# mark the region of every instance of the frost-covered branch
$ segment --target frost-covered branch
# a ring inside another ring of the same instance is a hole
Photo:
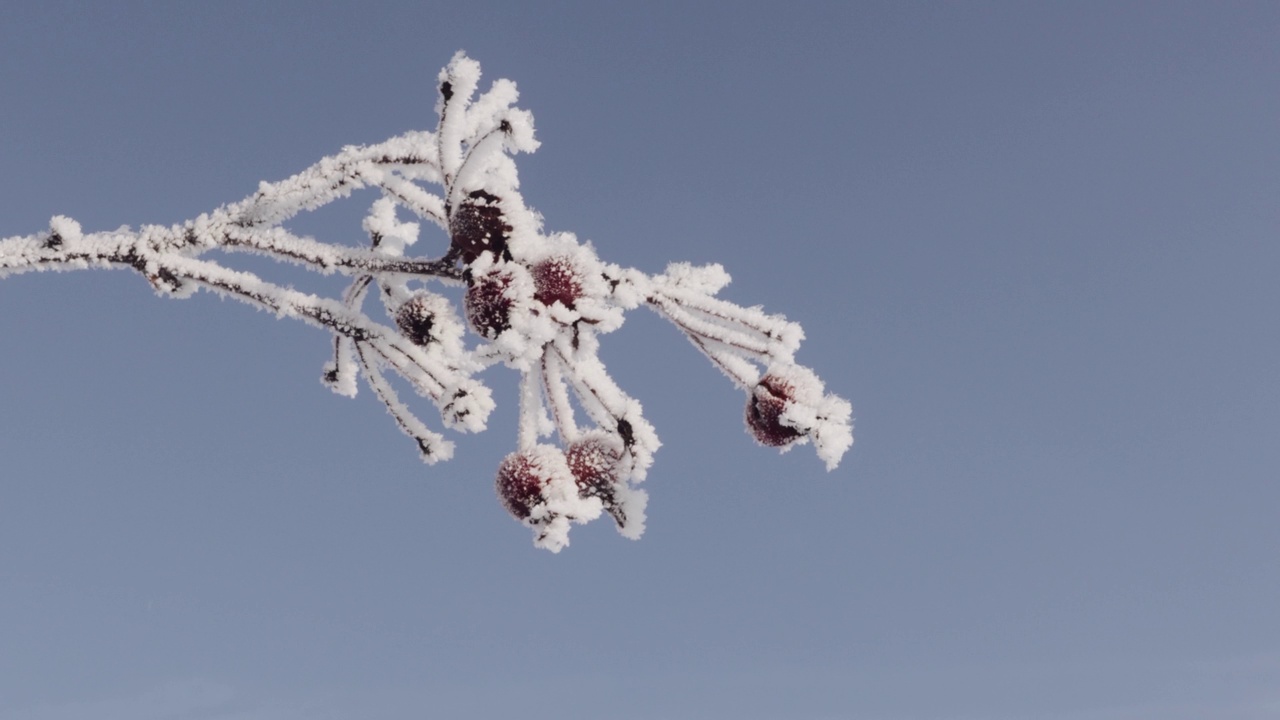
[[[445,427],[468,432],[482,431],[494,405],[490,391],[473,374],[498,363],[522,373],[517,448],[499,466],[496,484],[504,508],[534,531],[535,544],[556,551],[567,545],[569,526],[608,514],[625,537],[638,538],[643,533],[647,495],[639,488],[661,443],[638,402],[617,386],[598,357],[599,337],[621,327],[626,313],[644,304],[668,320],[747,396],[745,424],[758,443],[783,449],[811,442],[830,470],[852,444],[850,403],[827,392],[814,372],[793,362],[804,334],[797,323],[716,297],[730,277],[720,265],[698,267],[676,262],[658,276],[602,262],[592,246],[567,233],[547,233],[521,196],[513,154],[537,149],[531,114],[513,106],[519,96],[514,83],[501,79],[479,95],[479,65],[459,52],[439,76],[436,130],[410,132],[370,146],[350,146],[281,182],[261,184],[255,194],[180,224],[84,234],[76,221],[57,215],[46,232],[0,240],[0,278],[34,271],[121,268],[138,271],[160,295],[181,298],[203,289],[318,327],[333,335],[333,354],[322,373],[322,381],[337,394],[355,396],[361,376],[428,463],[451,458],[454,444],[421,420],[397,392],[388,371],[435,405]],[[369,243],[363,247],[325,243],[293,233],[285,225],[291,218],[365,188],[378,192],[363,223]],[[314,296],[220,264],[212,253],[250,253],[353,279],[340,299]],[[420,223],[401,219],[401,213],[444,229],[449,245],[434,258],[408,255],[419,239]],[[392,323],[377,322],[363,309],[373,293]],[[429,287],[460,287],[461,304]]]

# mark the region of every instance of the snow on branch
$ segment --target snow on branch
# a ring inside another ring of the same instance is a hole
[[[463,432],[483,431],[494,404],[490,390],[473,375],[497,363],[522,373],[517,447],[499,466],[495,485],[504,508],[534,532],[535,544],[556,552],[568,544],[569,527],[608,514],[625,537],[637,538],[644,532],[646,493],[639,488],[661,443],[638,402],[617,386],[598,357],[599,336],[620,328],[626,312],[646,305],[673,325],[746,395],[745,427],[758,443],[783,450],[811,442],[829,470],[835,467],[852,443],[850,404],[827,391],[814,372],[794,362],[804,331],[794,322],[715,297],[731,279],[722,267],[674,263],[657,276],[607,263],[571,233],[544,233],[540,218],[520,196],[514,154],[536,150],[532,115],[513,106],[519,97],[514,83],[500,79],[479,96],[479,64],[459,52],[438,77],[437,129],[406,133],[375,145],[348,147],[284,181],[261,184],[253,195],[178,225],[87,233],[71,218],[55,216],[46,232],[0,240],[0,278],[34,271],[121,268],[137,271],[162,295],[181,298],[203,289],[317,326],[333,335],[333,354],[321,378],[336,394],[355,396],[361,376],[428,463],[451,458],[454,444],[427,425],[399,396],[386,374],[393,373],[436,406],[444,427]],[[369,240],[364,247],[333,245],[291,233],[282,223],[364,188],[379,191],[363,224]],[[248,252],[353,279],[342,298],[320,298],[217,263],[211,252]],[[406,255],[419,238],[419,222],[400,220],[401,213],[442,228],[451,242],[438,258]],[[368,295],[375,293],[392,322],[377,322],[363,310]],[[427,288],[432,284],[461,287],[461,305]]]

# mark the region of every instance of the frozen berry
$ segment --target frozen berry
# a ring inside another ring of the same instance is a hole
[[[565,453],[570,471],[574,478],[581,496],[586,497],[596,496],[604,498],[612,496],[614,486],[617,481],[617,468],[620,456],[617,446],[603,437],[595,435],[589,435],[569,445]]]
[[[510,317],[514,302],[510,294],[513,278],[507,273],[498,272],[485,274],[473,280],[464,297],[465,312],[472,327],[478,334],[492,340],[510,327]]]
[[[794,399],[794,388],[792,384],[774,375],[766,375],[753,388],[746,407],[746,424],[757,441],[763,445],[773,447],[784,447],[796,441],[802,434],[797,429],[783,424],[781,418],[788,402]]]
[[[590,434],[569,445],[565,453],[569,469],[574,479],[581,497],[599,497],[605,508],[620,525],[625,524],[625,519],[617,503],[616,488],[618,481],[618,466],[620,458],[620,445],[603,435]]]
[[[574,309],[576,301],[582,294],[582,283],[571,261],[565,257],[554,257],[540,262],[533,267],[532,272],[535,284],[535,299],[544,305],[549,306],[556,302],[561,302],[567,309]]]
[[[512,227],[507,223],[500,206],[498,197],[482,190],[475,190],[452,212],[449,225],[452,246],[460,255],[465,263],[472,263],[482,252],[489,251],[499,258],[505,249]]]
[[[553,501],[558,495],[563,502],[562,492],[552,492],[553,485],[562,491],[570,476],[565,456],[557,447],[550,445],[538,445],[529,449],[511,453],[500,464],[495,483],[497,493],[504,507],[519,520],[533,519],[535,524],[551,523],[561,516],[560,512],[544,505],[558,505]]]
[[[501,463],[496,478],[496,491],[505,509],[518,520],[526,520],[531,516],[533,507],[544,501],[544,490],[551,478],[530,453],[515,452],[508,455]]]
[[[436,321],[433,305],[429,296],[422,294],[418,294],[401,304],[396,312],[395,321],[402,333],[415,345],[424,346],[436,338],[431,334]]]

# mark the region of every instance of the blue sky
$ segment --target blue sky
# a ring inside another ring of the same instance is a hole
[[[450,3],[41,3],[6,4],[0,30],[0,237],[37,232],[62,213],[91,230],[182,221],[293,173],[341,147],[433,125],[434,76],[458,48],[519,85],[543,147],[519,159],[524,197],[556,229],[590,239],[605,259],[657,273],[668,261],[721,262],[735,278],[725,295],[801,321],[808,337],[798,357],[854,404],[856,446],[831,474],[806,448],[783,456],[755,446],[742,430],[742,396],[659,318],[639,311],[603,343],[602,359],[641,402],[665,443],[650,473],[650,529],[634,544],[600,523],[574,530],[572,546],[557,556],[535,549],[493,498],[493,471],[515,442],[515,380],[500,368],[486,374],[500,404],[485,434],[459,437],[456,459],[427,468],[367,390],[355,401],[332,395],[317,382],[329,342],[322,332],[208,296],[161,300],[134,273],[94,271],[0,281],[0,454],[0,718],[6,720],[488,717],[893,720],[1044,717],[1065,720],[1280,717],[1279,363],[1280,7],[1265,3]],[[365,201],[349,201],[296,224],[321,239],[357,244]],[[334,287],[281,267],[276,277],[323,291]],[[427,231],[418,248],[445,247]]]

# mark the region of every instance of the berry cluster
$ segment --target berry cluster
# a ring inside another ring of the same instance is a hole
[[[689,341],[746,394],[745,427],[760,444],[783,449],[811,442],[830,470],[852,444],[851,407],[793,358],[804,335],[797,323],[715,297],[730,279],[722,267],[673,263],[659,276],[603,262],[592,247],[568,233],[547,233],[521,196],[513,154],[537,149],[531,114],[515,107],[516,85],[503,79],[478,96],[479,65],[459,52],[439,76],[436,131],[414,131],[372,146],[350,147],[281,182],[261,184],[256,194],[178,225],[86,234],[74,220],[55,216],[48,232],[0,241],[0,277],[37,270],[123,267],[137,270],[163,295],[181,297],[203,288],[332,332],[334,355],[322,378],[333,391],[354,397],[361,375],[428,463],[450,458],[454,444],[425,424],[399,397],[386,372],[391,371],[437,407],[445,427],[468,432],[482,431],[494,405],[490,390],[474,375],[499,363],[522,373],[517,449],[503,460],[496,475],[497,496],[510,514],[533,530],[536,545],[556,551],[567,545],[569,525],[609,514],[623,535],[634,539],[643,533],[647,496],[639,487],[660,444],[639,403],[618,388],[598,358],[599,336],[621,327],[626,312],[645,305],[673,323]],[[364,222],[370,247],[334,246],[292,233],[283,225],[296,214],[329,203],[364,187],[380,192]],[[342,299],[321,298],[272,283],[250,272],[231,270],[203,257],[212,250],[252,252],[352,278]],[[441,228],[449,237],[449,249],[436,259],[408,258],[405,251],[419,239],[419,223],[399,220],[401,210]],[[369,294],[377,294],[393,323],[374,321],[362,308]],[[461,307],[429,287],[430,283],[463,287]],[[465,341],[468,326],[479,342],[469,349]]]
[[[537,534],[535,542],[555,548],[555,538],[566,535],[570,521],[587,522],[607,511],[623,535],[638,537],[636,515],[643,516],[644,495],[628,488],[620,473],[623,450],[608,433],[593,432],[571,442],[564,451],[554,446],[542,444],[509,454],[499,466],[495,486],[503,506],[512,516],[534,528]]]

